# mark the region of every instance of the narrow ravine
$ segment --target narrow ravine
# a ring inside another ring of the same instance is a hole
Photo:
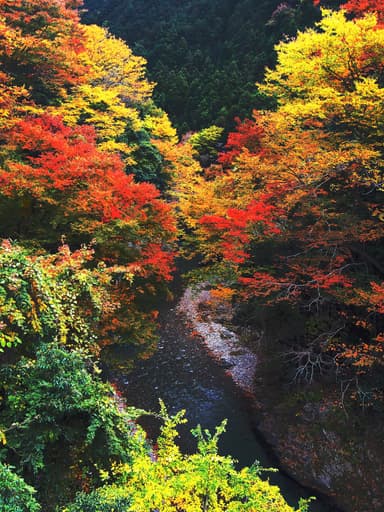
[[[187,452],[191,452],[196,444],[188,430],[198,424],[211,430],[225,418],[228,419],[227,431],[221,438],[221,453],[228,454],[237,459],[240,467],[253,464],[257,460],[264,467],[276,467],[278,463],[268,449],[255,428],[252,418],[252,403],[241,391],[227,374],[226,369],[212,358],[199,338],[192,335],[183,315],[177,309],[177,303],[165,307],[160,314],[160,338],[157,351],[152,358],[137,363],[134,371],[126,375],[115,376],[118,386],[125,396],[128,404],[148,410],[158,411],[158,397],[164,401],[171,413],[183,409],[187,411],[188,425],[180,431],[180,446]],[[307,497],[314,494],[279,471],[264,474],[273,483],[279,486],[289,504],[296,505],[300,497]],[[336,510],[319,499],[309,507],[311,512],[330,512]],[[152,419],[143,419],[143,425],[151,437],[156,437],[157,427]]]

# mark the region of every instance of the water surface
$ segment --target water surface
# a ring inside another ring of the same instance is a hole
[[[256,430],[252,416],[252,405],[237,387],[221,366],[210,357],[199,338],[191,336],[181,315],[177,313],[173,306],[165,307],[161,314],[160,338],[157,351],[152,358],[137,363],[134,371],[118,378],[119,387],[123,392],[129,404],[143,409],[155,411],[159,410],[158,398],[162,398],[171,414],[185,408],[188,425],[180,428],[179,446],[187,453],[192,452],[197,445],[189,430],[198,424],[211,430],[225,418],[228,419],[227,429],[220,442],[220,453],[230,455],[237,460],[239,467],[249,466],[258,460],[263,467],[276,467],[278,463]],[[301,486],[281,472],[264,474],[270,481],[279,486],[287,502],[292,506],[296,506],[300,497],[307,497],[314,494]],[[156,420],[146,418],[141,421],[151,438],[155,438],[158,432]],[[335,508],[318,499],[310,508],[310,512],[335,512]]]

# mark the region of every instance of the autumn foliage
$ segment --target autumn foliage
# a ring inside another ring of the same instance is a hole
[[[165,159],[175,141],[175,134],[165,114],[154,106],[151,99],[153,85],[145,79],[145,59],[134,56],[129,48],[102,28],[81,26],[79,16],[81,1],[1,0],[0,5],[0,54],[3,66],[0,78],[1,130],[0,165],[0,209],[1,235],[38,249],[53,252],[65,241],[74,251],[87,244],[94,251],[95,257],[89,266],[103,264],[108,268],[109,282],[104,282],[112,303],[118,305],[107,322],[107,315],[100,324],[100,344],[124,340],[143,345],[154,340],[151,308],[143,309],[135,303],[146,294],[152,295],[163,281],[170,281],[173,268],[173,242],[175,238],[175,225],[171,211],[155,185],[142,178],[139,184],[133,173],[140,164],[147,169],[151,164],[142,155],[152,155],[156,162],[153,173],[147,177],[158,184],[165,183]]]
[[[20,0],[2,0],[0,4],[0,29],[2,36],[1,40],[2,68],[16,86],[23,86],[30,91],[32,98],[40,103],[47,104],[53,101],[58,97],[63,97],[68,92],[68,88],[83,81],[88,70],[79,59],[79,54],[84,50],[83,32],[79,22],[79,17],[77,8],[82,3],[77,1],[67,2],[60,0],[45,1],[37,0],[28,1]]]
[[[196,169],[190,182],[189,197],[180,202],[180,214],[195,235],[186,234],[186,247],[204,256],[208,276],[216,274],[215,285],[226,286],[231,284],[238,297],[258,308],[270,308],[284,302],[299,314],[302,323],[282,341],[287,360],[296,364],[295,378],[310,381],[337,368],[344,376],[373,379],[384,363],[383,336],[384,332],[381,249],[384,233],[380,206],[383,198],[382,160],[383,112],[382,72],[384,68],[384,30],[378,26],[375,14],[349,21],[343,12],[324,11],[317,28],[300,33],[295,41],[281,42],[277,47],[278,63],[274,70],[267,70],[265,82],[259,86],[263,93],[274,96],[278,102],[277,112],[255,112],[253,119],[237,122],[237,130],[229,135],[227,145],[218,160],[221,165],[206,170]],[[179,189],[186,190],[184,174],[181,170]],[[209,213],[204,207],[204,193],[209,205]]]
[[[281,310],[289,313],[290,331],[274,340],[289,380],[309,383],[324,377],[340,379],[353,400],[363,395],[365,407],[383,399],[384,335],[384,174],[384,10],[382,2],[350,0],[338,11],[323,10],[318,25],[278,44],[276,68],[266,70],[265,79],[257,88],[276,105],[275,111],[254,111],[250,119],[236,119],[236,128],[221,146],[222,129],[214,125],[179,142],[168,117],[152,100],[154,85],[145,78],[145,61],[104,28],[80,24],[81,0],[0,0],[0,259],[0,342],[2,387],[0,393],[0,471],[9,488],[13,482],[29,495],[29,510],[41,510],[32,496],[33,489],[13,473],[13,465],[36,487],[45,506],[58,487],[61,502],[47,505],[50,511],[75,498],[64,510],[134,507],[141,509],[217,510],[221,507],[292,510],[269,484],[260,480],[258,468],[235,470],[231,459],[217,456],[217,443],[224,424],[211,436],[197,427],[198,454],[185,457],[174,443],[177,425],[184,422],[182,412],[171,418],[162,404],[159,416],[166,422],[155,454],[134,421],[143,411],[127,410],[116,400],[116,390],[98,380],[97,355],[114,358],[113,344],[128,344],[132,358],[149,357],[154,346],[159,292],[170,295],[167,284],[172,279],[178,234],[182,240],[181,254],[202,263],[195,274],[206,283],[211,281],[213,301],[236,300],[244,321],[260,331],[269,329],[262,314],[273,311],[273,323],[282,324]],[[59,460],[64,475],[62,482],[55,469]],[[207,473],[214,477],[207,489]],[[298,510],[308,510],[303,501]]]
[[[42,116],[37,118],[27,118],[19,121],[9,135],[18,159],[7,161],[7,169],[1,172],[1,187],[3,195],[8,200],[19,201],[18,216],[13,218],[7,235],[11,237],[16,223],[19,235],[24,238],[41,239],[43,244],[57,244],[61,235],[65,235],[68,241],[74,243],[87,243],[94,239],[99,242],[105,231],[109,231],[109,239],[100,243],[100,252],[110,261],[133,263],[143,271],[148,264],[155,270],[157,259],[159,263],[158,274],[169,279],[170,267],[160,248],[166,233],[171,240],[174,228],[169,209],[159,198],[159,193],[152,184],[136,184],[132,175],[125,174],[123,164],[118,155],[101,152],[96,146],[94,129],[88,126],[68,127],[57,117]],[[124,249],[127,238],[132,246],[131,251]]]
[[[248,119],[242,122],[239,118],[236,118],[237,130],[229,134],[226,146],[226,151],[221,153],[218,159],[218,161],[224,165],[230,165],[237,156],[246,148],[251,153],[257,154],[261,152],[262,148],[261,142],[263,134],[263,130],[256,120],[252,120]]]
[[[340,6],[342,8],[356,16],[361,17],[368,13],[373,12],[377,14],[380,24],[384,18],[384,4],[382,0],[350,0]],[[314,4],[317,5],[321,4],[321,0],[314,0]]]

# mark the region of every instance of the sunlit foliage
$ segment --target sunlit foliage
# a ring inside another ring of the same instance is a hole
[[[351,377],[378,376],[377,370],[383,365],[382,332],[383,328],[381,284],[383,271],[380,248],[384,234],[381,210],[383,187],[382,108],[383,100],[382,75],[384,60],[384,30],[378,26],[375,14],[348,21],[344,12],[323,11],[323,18],[316,28],[300,33],[296,39],[278,44],[278,64],[274,70],[268,70],[261,91],[276,97],[279,105],[277,112],[254,112],[254,119],[238,123],[237,131],[229,135],[226,149],[219,157],[222,167],[215,165],[203,171],[195,165],[189,168],[189,177],[181,167],[178,189],[182,191],[180,206],[183,222],[194,231],[186,236],[186,245],[222,274],[223,266],[229,267],[230,282],[246,300],[255,300],[260,307],[287,301],[300,311],[303,326],[286,341],[286,358],[296,364],[295,378],[312,381],[319,376],[338,369]],[[371,396],[380,396],[374,380]]]
[[[216,428],[216,432],[212,434],[198,427],[192,431],[198,442],[197,452],[191,455],[183,455],[175,442],[178,433],[176,427],[185,422],[182,412],[173,417],[168,416],[164,407],[161,408],[164,422],[158,442],[158,448],[154,454],[143,450],[134,452],[132,465],[120,465],[114,467],[111,475],[106,476],[107,480],[114,476],[118,482],[103,487],[89,496],[81,495],[77,498],[76,503],[66,508],[64,512],[95,512],[101,510],[113,510],[116,506],[122,511],[146,512],[150,511],[169,512],[173,511],[192,512],[203,510],[210,512],[232,511],[285,512],[293,512],[293,508],[288,505],[278,492],[278,488],[260,479],[260,468],[256,466],[236,471],[232,458],[218,455],[218,441],[225,428],[225,423]],[[302,502],[297,512],[307,510],[306,504]]]

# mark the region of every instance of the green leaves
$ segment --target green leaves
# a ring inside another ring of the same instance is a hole
[[[137,443],[144,443],[144,437],[140,429],[133,424],[133,419],[127,411],[120,411],[113,397],[113,389],[91,374],[87,368],[92,362],[84,359],[84,354],[75,351],[69,352],[56,344],[44,345],[38,349],[35,360],[23,358],[14,366],[4,368],[1,374],[3,385],[6,391],[1,417],[4,431],[7,437],[7,444],[2,451],[12,450],[17,453],[20,466],[42,476],[49,477],[49,469],[52,464],[85,468],[88,475],[94,474],[96,468],[108,470],[112,461],[128,462]],[[60,452],[59,460],[52,459],[52,454]]]
[[[217,157],[218,151],[218,146],[222,138],[223,133],[224,129],[215,125],[211,126],[193,134],[190,138],[189,141],[194,150],[202,157],[208,157],[214,159]]]
[[[24,480],[13,472],[13,468],[0,463],[0,510],[3,512],[38,512],[42,509],[34,497],[35,489],[25,483]]]
[[[67,246],[63,246],[55,256],[31,257],[26,250],[4,241],[0,249],[0,351],[18,344],[56,341],[74,346],[91,347],[96,340],[96,334],[92,329],[100,320],[106,295],[105,287],[108,283],[108,277],[104,277],[104,271],[101,267],[94,270],[84,268],[85,264],[92,256],[92,252],[85,248],[72,254]]]

